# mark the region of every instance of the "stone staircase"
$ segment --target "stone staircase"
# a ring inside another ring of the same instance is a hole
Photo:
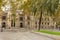
[[[15,27],[7,29],[4,28],[2,32],[23,32],[32,31],[32,29],[26,28],[13,28]],[[1,33],[1,29],[0,27],[0,31]]]
[[[2,33],[3,32],[24,32],[31,31],[31,30],[23,28],[13,28],[9,29],[3,29]],[[1,32],[1,28],[0,30]]]
[[[30,31],[24,28],[21,28],[20,27],[19,32],[25,32]]]
[[[18,29],[4,29],[3,32],[18,32]]]

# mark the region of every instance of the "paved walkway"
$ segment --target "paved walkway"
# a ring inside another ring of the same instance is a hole
[[[34,31],[32,32],[38,35],[41,35],[51,38],[55,40],[60,40],[60,36],[56,35],[49,34],[38,32],[34,32]]]
[[[40,35],[35,34],[30,32],[0,32],[0,40],[53,40],[53,39]]]

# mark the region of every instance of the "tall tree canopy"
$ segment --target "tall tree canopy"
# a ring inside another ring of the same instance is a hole
[[[9,1],[10,6],[11,6],[10,10],[14,16],[15,18],[16,14],[17,9],[18,10],[22,10],[23,9],[25,13],[27,13],[31,14],[31,13],[35,15],[37,13],[38,15],[38,11],[40,15],[39,24],[39,25],[40,26],[41,22],[42,16],[43,13],[44,15],[45,9],[47,10],[47,14],[53,15],[56,11],[58,7],[59,3],[59,0],[9,0],[5,1],[6,0],[0,0],[0,9],[1,11],[1,7],[6,5],[7,1]],[[41,29],[39,28],[41,27],[38,28]]]

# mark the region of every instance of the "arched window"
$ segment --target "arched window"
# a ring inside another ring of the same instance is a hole
[[[20,23],[20,27],[23,28],[23,23]]]
[[[2,22],[2,28],[5,28],[6,26],[5,22]]]

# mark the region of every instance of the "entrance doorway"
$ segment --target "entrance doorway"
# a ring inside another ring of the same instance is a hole
[[[6,28],[6,23],[4,22],[2,22],[2,28]]]
[[[23,28],[23,23],[20,23],[20,28]]]

